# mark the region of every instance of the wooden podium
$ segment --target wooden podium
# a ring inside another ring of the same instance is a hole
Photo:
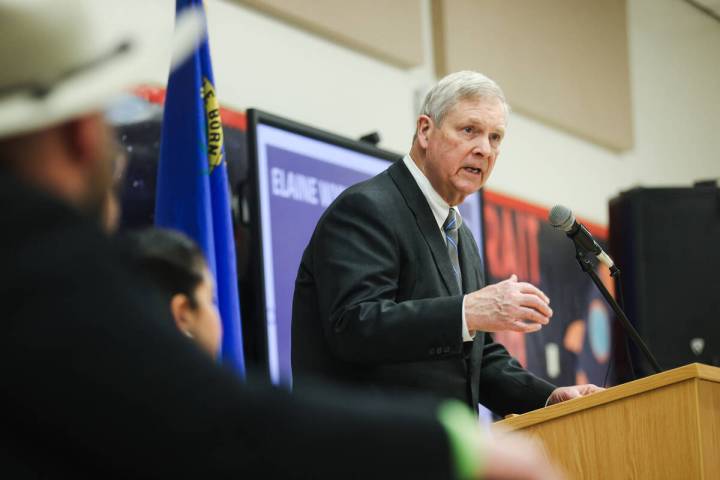
[[[695,363],[621,385],[593,395],[544,408],[498,422],[495,427],[521,431],[541,439],[550,458],[563,468],[570,479],[720,479],[720,368]]]

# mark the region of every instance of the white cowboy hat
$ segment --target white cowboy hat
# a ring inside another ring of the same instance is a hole
[[[153,39],[152,32],[129,28],[133,22],[130,12],[125,19],[109,13],[110,2],[91,0],[0,0],[0,138],[35,130],[101,109],[112,101],[116,94],[143,81],[145,72],[163,59],[159,57],[163,51]],[[196,48],[204,33],[205,23],[201,9],[186,10],[177,18],[172,43],[172,67],[176,66]]]

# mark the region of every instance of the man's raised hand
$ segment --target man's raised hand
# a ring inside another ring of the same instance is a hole
[[[528,283],[517,281],[517,277],[514,273],[510,278],[465,295],[465,318],[470,331],[484,331],[488,332],[509,331],[528,333],[540,330],[543,326],[548,324],[553,311],[549,306],[549,298],[538,288]]]

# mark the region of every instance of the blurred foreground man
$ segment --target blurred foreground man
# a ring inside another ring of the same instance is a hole
[[[509,108],[501,90],[492,80],[477,72],[463,71],[445,77],[427,94],[418,119],[410,153],[374,178],[347,189],[324,213],[303,256],[297,278],[293,305],[292,354],[297,386],[307,374],[343,382],[364,385],[379,391],[422,391],[460,400],[476,411],[479,402],[501,415],[521,413],[599,390],[593,385],[558,388],[526,371],[489,333],[500,331],[535,332],[548,323],[552,313],[547,296],[534,286],[512,278],[486,287],[481,259],[475,240],[456,207],[486,183],[496,162],[505,132]]]
[[[457,403],[408,400],[401,408],[335,392],[313,391],[303,396],[241,384],[175,330],[162,297],[132,274],[100,224],[110,228],[116,205],[111,189],[118,159],[112,134],[99,111],[115,92],[133,85],[156,56],[141,37],[91,15],[90,2],[45,0],[0,0],[0,143],[0,302],[3,306],[0,341],[0,417],[0,472],[7,478],[243,478],[452,478],[491,475],[495,478],[556,478],[535,447],[521,440],[502,437],[486,445],[476,428],[467,428],[469,412]],[[177,22],[176,59],[190,52],[201,33],[202,19],[196,14]],[[117,36],[94,37],[95,29],[106,33],[118,29]]]

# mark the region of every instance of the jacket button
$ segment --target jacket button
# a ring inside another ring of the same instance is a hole
[[[443,349],[444,354],[445,353],[449,353],[450,352],[450,348],[449,346],[445,346]]]
[[[435,354],[435,350],[432,346],[429,350],[429,355],[431,355],[431,356]]]

